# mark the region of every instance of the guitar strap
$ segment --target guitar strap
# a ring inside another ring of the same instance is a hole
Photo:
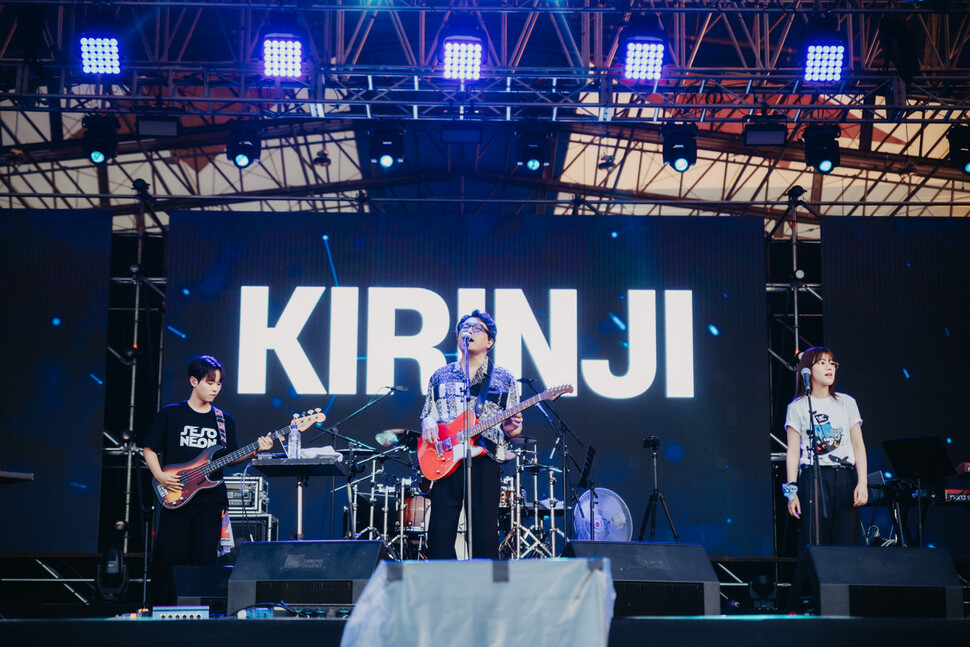
[[[225,419],[223,412],[221,410],[210,404],[215,414],[221,443],[225,446],[227,446],[227,437]]]

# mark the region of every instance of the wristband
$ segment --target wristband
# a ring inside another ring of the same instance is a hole
[[[798,487],[796,483],[792,482],[782,484],[782,490],[783,494],[789,501],[793,501],[797,496]]]

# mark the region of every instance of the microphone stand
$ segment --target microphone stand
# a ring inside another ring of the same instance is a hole
[[[355,411],[311,438],[307,444],[309,445],[326,434],[330,434],[334,439],[339,438],[348,442],[351,450],[347,479],[349,485],[358,469],[356,463],[354,452],[354,444],[360,449],[376,451],[375,448],[355,439],[342,435],[337,431],[340,426],[397,391],[394,387],[382,387],[390,389],[387,393],[382,394],[373,398]],[[333,535],[336,491],[334,477],[331,476],[330,513],[331,518],[330,529],[330,538],[333,539]],[[352,518],[351,523],[356,524],[355,512],[357,501],[349,500]],[[355,525],[351,525],[352,530],[356,530]],[[347,496],[351,496],[349,490]]]
[[[811,397],[811,389],[807,387],[806,392],[809,414],[809,427],[808,434],[811,445],[812,467],[812,493],[813,501],[812,510],[810,540],[814,545],[820,545],[820,522],[821,516],[827,516],[825,508],[824,495],[821,489],[821,470],[818,452],[817,438],[815,434],[814,415]]]
[[[553,450],[554,454],[557,445],[561,443],[561,459],[563,502],[563,510],[564,536],[568,537],[572,527],[572,505],[576,504],[577,498],[574,490],[571,499],[567,498],[571,484],[570,473],[567,460],[571,461],[578,472],[582,469],[569,450],[565,436],[566,432],[573,437],[580,447],[585,447],[584,443],[580,440],[565,421],[555,410],[549,402],[544,402],[536,405],[557,437]],[[531,378],[521,378],[520,382],[529,386],[533,393],[537,395],[541,392],[535,388],[536,379]],[[553,510],[551,515],[555,529],[555,511]],[[556,421],[553,420],[549,413],[556,417]]]
[[[469,415],[472,404],[468,347],[470,336],[463,335],[462,339],[464,343],[464,352],[465,408],[463,419],[463,436],[462,449],[464,453],[464,471],[465,485],[464,492],[466,544],[467,556],[470,561],[473,557],[473,530],[472,511],[472,471],[471,440],[469,435],[470,425]]]

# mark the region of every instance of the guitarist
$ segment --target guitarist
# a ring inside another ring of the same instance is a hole
[[[212,356],[200,356],[191,361],[187,370],[191,392],[186,401],[164,407],[157,413],[143,441],[143,455],[146,463],[158,483],[173,491],[180,489],[177,478],[161,470],[165,465],[178,464],[193,460],[203,451],[215,445],[225,446],[227,451],[238,449],[234,419],[211,404],[220,392],[225,374],[222,364]],[[229,507],[225,484],[201,490],[187,503],[176,510],[161,509],[155,538],[151,578],[153,605],[174,605],[176,601],[172,571],[173,566],[212,566],[216,564],[223,512]],[[259,438],[259,449],[265,451],[272,448],[272,440],[268,437]]]
[[[518,394],[513,376],[508,370],[493,365],[488,355],[495,342],[497,327],[489,313],[475,310],[461,318],[456,327],[459,359],[437,370],[431,377],[422,414],[422,437],[426,443],[438,443],[438,424],[450,422],[461,416],[465,401],[465,359],[467,355],[470,378],[470,394],[479,420],[518,405]],[[483,444],[487,451],[473,460],[472,473],[473,549],[475,558],[498,559],[499,535],[498,523],[500,480],[500,461],[504,454],[506,437],[518,436],[522,430],[522,415],[516,414],[500,425],[486,430],[474,442]],[[464,500],[465,470],[463,466],[435,483],[431,492],[432,508],[429,523],[428,549],[430,559],[457,559],[455,547],[459,519]]]

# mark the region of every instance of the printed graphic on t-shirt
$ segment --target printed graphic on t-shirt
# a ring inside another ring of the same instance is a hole
[[[203,450],[213,446],[217,444],[218,434],[217,430],[213,428],[203,427],[202,428],[192,425],[185,425],[181,431],[179,445],[183,447],[190,447]]]
[[[824,413],[816,412],[814,429],[818,453],[822,455],[828,454],[840,446],[843,438],[843,429],[832,426],[828,415]]]

